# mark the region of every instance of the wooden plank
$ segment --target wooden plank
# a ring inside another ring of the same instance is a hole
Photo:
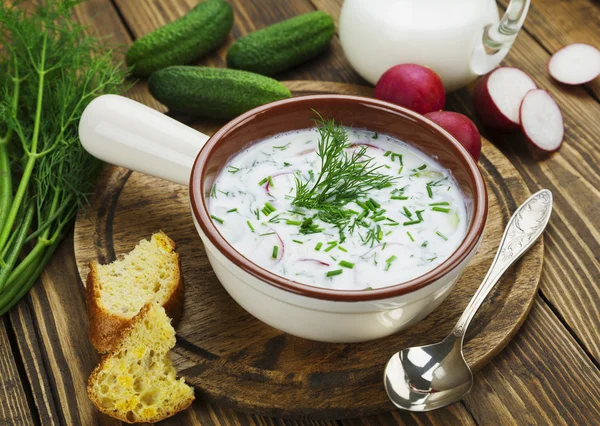
[[[0,421],[0,425],[33,425],[40,419],[34,419],[35,414],[30,411],[27,399],[15,361],[11,346],[5,327],[9,326],[8,321],[4,322],[0,321]]]
[[[308,0],[297,0],[286,2],[275,0],[248,1],[244,0],[230,0],[234,10],[234,27],[230,36],[226,43],[218,48],[216,52],[200,60],[196,65],[226,67],[225,59],[227,50],[233,41],[245,34],[303,13],[314,11],[314,8]],[[132,33],[137,38],[181,16],[197,4],[198,0],[155,0],[140,2],[134,2],[130,0],[114,0]],[[331,43],[330,49],[311,61],[275,76],[278,80],[311,80],[336,81],[366,83],[350,66],[343,55],[331,53],[342,51],[338,40],[336,36]]]
[[[544,295],[575,333],[596,360],[600,360],[600,306],[596,301],[600,300],[600,262],[597,255],[600,250],[600,232],[597,218],[600,214],[600,175],[598,167],[600,160],[597,137],[600,132],[600,104],[581,87],[568,87],[556,84],[546,73],[546,65],[549,55],[528,33],[521,32],[504,64],[519,67],[534,77],[539,87],[548,90],[556,99],[563,112],[566,130],[565,142],[558,153],[548,157],[540,157],[529,151],[523,137],[517,133],[505,134],[487,132],[479,125],[486,137],[495,142],[508,157],[523,176],[532,192],[544,187],[553,191],[555,198],[555,209],[547,232],[545,266],[540,287]],[[468,90],[464,89],[448,96],[447,108],[463,113],[476,120]],[[312,0],[317,7],[322,8],[337,16],[342,1]],[[331,53],[342,55],[341,51]]]
[[[539,297],[534,304],[530,316],[519,333],[503,352],[501,356],[495,359],[476,376],[474,387],[466,399],[466,405],[478,424],[520,424],[577,425],[596,424],[600,418],[600,372],[546,304]]]
[[[566,45],[577,42],[588,43],[600,49],[600,3],[592,0],[572,0],[567,2],[560,0],[534,0],[531,4],[524,26],[526,31],[533,37],[551,54]],[[595,95],[600,100],[600,79],[596,79],[586,85]],[[497,0],[504,7],[508,6],[509,0]]]

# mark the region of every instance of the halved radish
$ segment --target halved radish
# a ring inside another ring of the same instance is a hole
[[[540,89],[536,89],[528,92],[522,102],[520,109],[520,118],[522,131],[530,142],[541,150],[549,152],[556,151],[562,143],[564,135],[564,124],[561,112],[557,104],[549,93]]]
[[[600,50],[588,44],[582,43],[575,43],[564,47],[557,51],[550,59],[548,63],[548,70],[551,76],[556,80],[564,84],[573,85],[583,84],[591,81],[600,75]]]
[[[525,73],[517,68],[509,67],[500,67],[480,79],[477,83],[474,90],[473,101],[475,109],[483,124],[489,127],[506,131],[519,129],[519,109],[522,101],[527,92],[537,88],[535,82]]]

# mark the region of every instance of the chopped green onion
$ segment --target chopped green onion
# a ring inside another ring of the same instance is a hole
[[[229,167],[228,165],[228,172],[232,173],[233,174],[237,173],[240,169],[236,167],[230,165]]]
[[[390,267],[392,262],[398,258],[394,255],[391,256],[391,257],[386,260],[386,267],[385,269],[386,271],[389,270]]]
[[[408,210],[406,206],[403,207],[403,208],[405,216],[408,218],[411,218],[412,217],[412,213]]]
[[[368,214],[369,210],[364,210],[357,216],[357,220],[359,220],[359,221],[363,219]]]
[[[269,209],[269,211],[273,212],[277,210],[276,209],[271,203],[267,202],[265,203],[265,207]]]
[[[403,226],[407,226],[421,223],[421,221],[419,220],[411,220],[413,221],[408,221],[403,223]]]
[[[331,277],[342,274],[343,272],[343,270],[341,269],[337,270],[328,271],[326,274],[327,277]]]
[[[378,139],[378,132],[374,132],[373,137],[372,135],[372,139]]]
[[[443,239],[447,241],[448,239],[448,238],[438,231],[436,231],[436,234],[442,238]]]
[[[426,186],[429,197],[429,198],[433,198],[433,193],[431,187],[428,185]]]
[[[286,220],[286,224],[290,225],[301,226],[303,222],[301,221],[288,220],[290,219]]]
[[[266,183],[268,182],[268,177],[265,177],[265,178],[261,180],[258,184],[260,186],[261,186]]]
[[[427,166],[428,165],[424,164],[423,165],[417,168],[417,170],[424,170]]]
[[[330,244],[329,247],[324,250],[324,252],[328,252],[330,251],[337,246],[337,242],[333,243],[328,243]]]
[[[423,221],[422,212],[424,212],[424,210],[417,210],[416,212],[417,218],[418,216],[419,221]]]
[[[224,220],[220,218],[215,216],[216,215],[211,215],[211,218],[218,222],[222,224],[224,223]]]
[[[391,199],[394,200],[407,200],[408,198],[408,196],[391,196]]]
[[[267,233],[259,234],[260,237],[265,236],[273,235],[276,233],[274,232],[269,232]]]
[[[449,208],[445,208],[439,207],[435,206],[437,207],[433,207],[432,210],[433,211],[445,213],[449,213],[450,211],[450,209]]]
[[[372,219],[374,222],[378,222],[388,219],[384,216],[380,216],[372,218]]]
[[[388,242],[385,242],[382,247],[382,251],[385,250],[387,243]]]
[[[273,146],[274,149],[284,150],[288,148],[287,147],[292,143],[290,142],[285,145],[281,146]]]
[[[386,157],[391,156],[389,155],[393,153],[392,152],[388,150],[388,151],[385,152],[384,157]]]
[[[278,254],[278,246],[274,246],[273,249],[272,254],[272,258],[276,259]]]
[[[339,263],[340,266],[345,267],[351,269],[355,266],[355,264],[344,260],[341,260]]]
[[[376,211],[374,214],[374,216],[379,216],[386,212],[386,210],[384,209],[383,209]]]
[[[317,251],[321,251],[320,250],[323,244],[322,242],[318,242],[315,247],[316,252]]]
[[[364,209],[362,210],[370,210],[370,209],[367,204],[359,200],[355,201],[355,203],[362,208]]]
[[[227,213],[237,212],[238,209],[236,208],[235,208],[228,210]]]
[[[274,186],[274,185],[273,181],[272,176],[268,176],[268,181],[270,185],[270,186]]]
[[[255,232],[255,230],[250,221],[248,220],[247,222],[248,226],[252,232]]]
[[[435,202],[437,203],[432,203],[428,205],[430,206],[446,206],[450,205],[449,202]]]
[[[293,239],[292,241],[299,244],[305,244],[301,241]]]
[[[284,167],[290,166],[291,164],[292,163],[284,162],[283,165],[284,163]]]
[[[424,241],[421,245],[423,247],[427,247],[428,241]]]
[[[380,208],[381,206],[378,202],[371,198],[369,198],[369,200],[374,207],[376,208]]]
[[[383,232],[380,227],[381,226],[377,225],[377,238],[380,242],[383,237]]]
[[[366,201],[365,203],[367,206],[369,210],[374,211],[376,210],[376,207],[372,204],[370,200]]]
[[[356,211],[351,209],[349,209],[346,211],[352,214],[358,214],[360,213]]]
[[[411,241],[413,242],[415,241],[411,234],[409,234],[411,233],[407,231],[407,234]]]
[[[211,198],[217,198],[217,193],[216,195],[217,188],[216,184],[214,184],[211,190]]]
[[[342,251],[345,252],[347,252],[347,249],[346,249],[340,245],[338,245],[337,248]]]

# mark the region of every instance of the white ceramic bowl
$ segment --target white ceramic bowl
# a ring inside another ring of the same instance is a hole
[[[102,160],[189,186],[191,207],[196,228],[205,246],[210,263],[223,286],[240,305],[257,318],[278,329],[303,338],[329,342],[358,342],[387,336],[420,321],[437,307],[451,291],[459,275],[475,253],[482,237],[487,214],[487,193],[481,173],[469,154],[451,135],[419,114],[385,102],[367,98],[336,95],[319,95],[294,98],[276,102],[251,110],[228,123],[210,138],[160,113],[134,101],[119,96],[107,95],[96,99],[85,110],[80,123],[80,138],[86,150]],[[294,282],[262,268],[241,255],[222,237],[210,218],[207,205],[213,182],[228,159],[248,144],[281,132],[312,127],[313,108],[326,118],[334,118],[346,125],[391,135],[415,146],[451,170],[467,201],[468,230],[463,242],[447,260],[428,273],[410,281],[381,289],[354,291],[324,289]]]

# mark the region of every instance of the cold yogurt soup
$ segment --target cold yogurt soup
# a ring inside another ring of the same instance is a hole
[[[261,267],[293,281],[319,287],[348,290],[371,289],[395,285],[423,275],[447,259],[463,240],[466,232],[466,214],[464,197],[452,175],[437,162],[413,147],[392,137],[366,130],[346,128],[331,121],[320,121],[315,128],[283,133],[251,145],[230,159],[215,181],[209,203],[209,212],[220,233],[241,254]]]

